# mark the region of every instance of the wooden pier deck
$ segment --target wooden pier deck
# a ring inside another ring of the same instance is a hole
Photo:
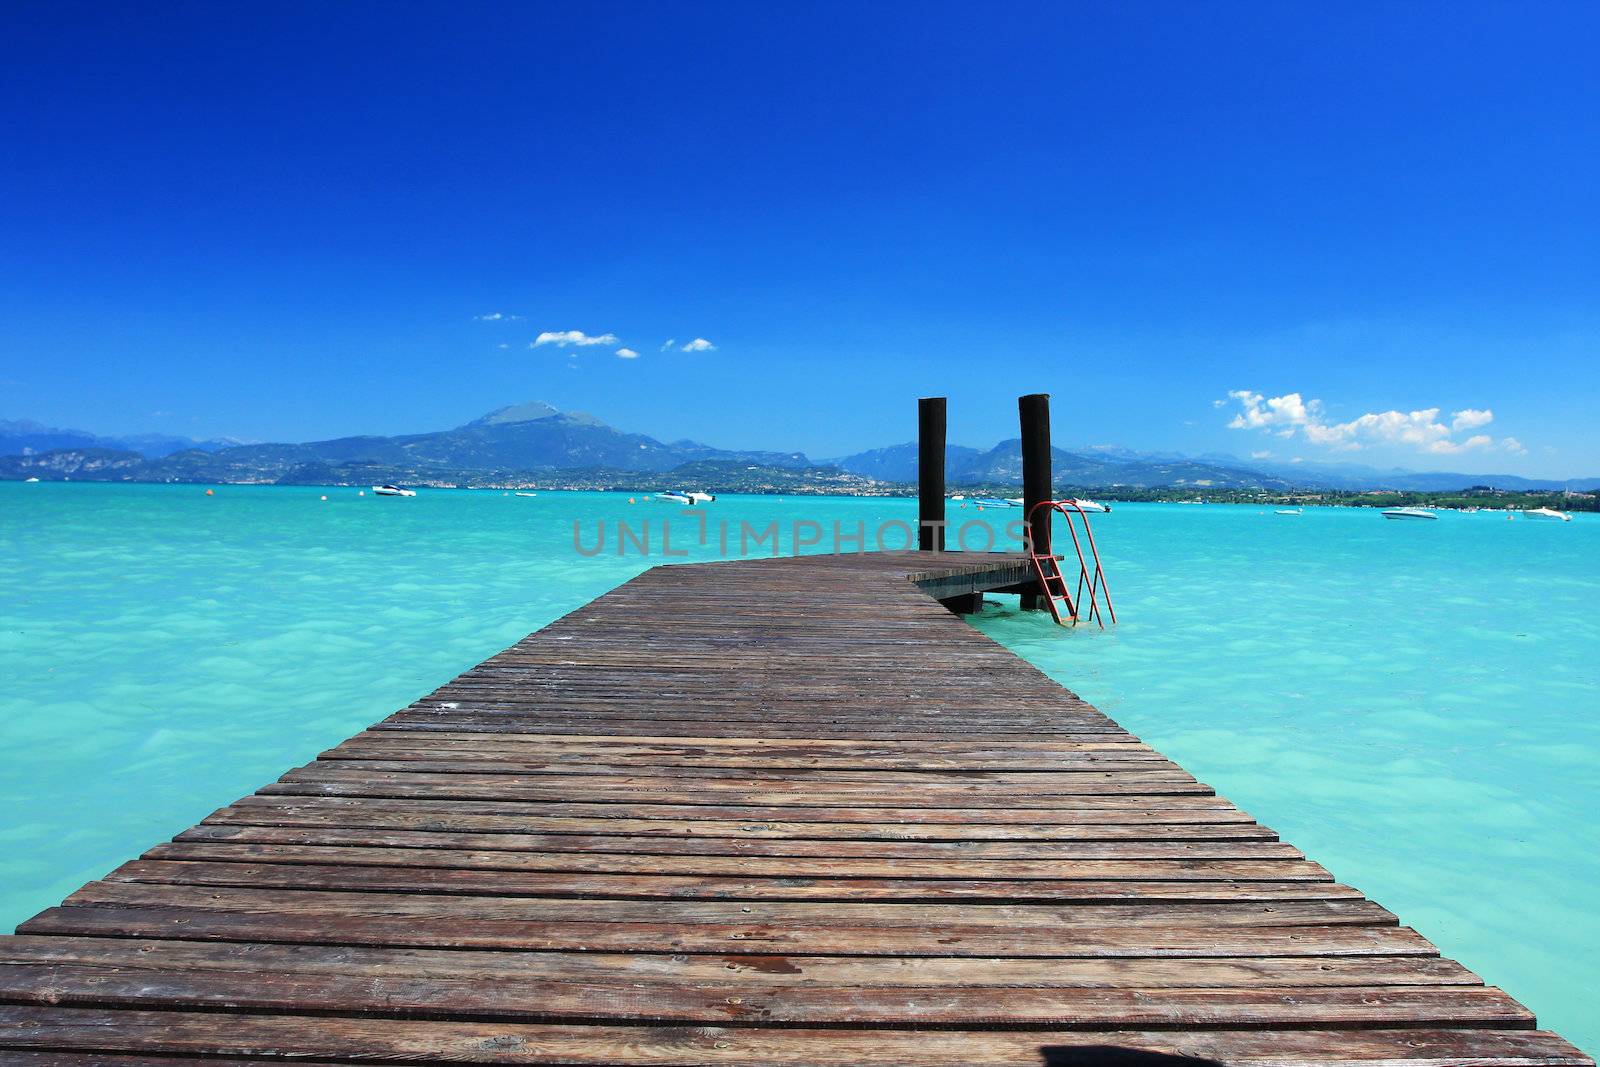
[[[1026,575],[1019,557],[883,554],[667,566],[643,574],[33,918],[0,944],[0,1063],[153,1067],[180,1062],[904,1065],[1182,1064],[1570,1065],[1592,1063],[1530,1014],[1116,724],[952,615],[931,598],[1011,585]]]

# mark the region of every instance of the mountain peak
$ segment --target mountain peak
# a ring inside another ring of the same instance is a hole
[[[472,426],[499,425],[532,421],[562,414],[560,410],[549,404],[541,401],[530,401],[500,408],[466,424]]]

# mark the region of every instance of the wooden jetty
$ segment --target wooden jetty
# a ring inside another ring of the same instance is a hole
[[[27,921],[0,949],[0,1063],[46,1066],[154,1067],[184,1062],[890,1065],[1113,1064],[1575,1065],[1592,1063],[1533,1016],[1148,746],[939,605],[1027,579],[1024,558],[934,552],[811,557],[656,567]]]

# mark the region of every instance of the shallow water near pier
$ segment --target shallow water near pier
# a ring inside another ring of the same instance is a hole
[[[1600,517],[1581,515],[1565,524],[1448,513],[1434,523],[1387,522],[1371,509],[1308,509],[1298,517],[1242,506],[1122,505],[1094,522],[1122,622],[1112,629],[1059,630],[1041,613],[1019,614],[1015,598],[992,597],[974,624],[1104,710],[1463,962],[1535,1009],[1542,1024],[1597,1052],[1600,928],[1591,900],[1600,881],[1600,687],[1593,668],[1600,640]],[[0,928],[12,925],[447,680],[662,558],[616,554],[615,522],[632,523],[672,521],[673,549],[704,560],[721,554],[714,532],[702,546],[687,510],[622,494],[423,490],[416,499],[380,499],[353,489],[146,486],[0,483],[0,903]],[[704,511],[710,522],[878,524],[915,517],[913,500],[723,497]],[[591,549],[601,521],[609,523],[606,550],[590,557],[574,550],[574,522]],[[985,512],[998,528],[1017,513]]]

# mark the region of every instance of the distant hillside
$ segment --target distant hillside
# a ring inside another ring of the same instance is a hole
[[[1096,453],[1078,453],[1052,448],[1053,477],[1057,484],[1084,487],[1130,487],[1185,486],[1231,488],[1283,488],[1295,484],[1289,479],[1240,466],[1226,466],[1181,458],[1126,458]],[[950,485],[1021,485],[1020,439],[1011,439],[985,451],[962,446],[949,446],[946,451],[946,482]],[[913,442],[827,461],[851,472],[890,482],[914,482],[917,476],[918,446]]]
[[[34,477],[46,480],[76,479],[81,480],[114,481],[142,480],[135,475],[147,462],[143,456],[129,451],[89,447],[60,449],[24,455],[0,456],[0,479],[22,479]]]
[[[1476,474],[1452,472],[1420,472],[1401,469],[1384,470],[1356,465],[1339,465],[1308,462],[1300,464],[1279,464],[1268,468],[1282,475],[1296,479],[1300,484],[1342,489],[1387,489],[1428,492],[1448,492],[1478,485],[1513,491],[1550,491],[1588,489],[1600,482],[1600,477],[1558,480],[1554,479],[1536,479],[1507,474]]]
[[[0,421],[0,478],[21,478],[219,483],[368,484],[388,481],[424,484],[524,484],[560,474],[586,479],[583,484],[645,485],[644,475],[669,475],[700,489],[768,485],[785,492],[801,492],[806,485],[877,492],[915,485],[918,445],[905,443],[815,463],[802,453],[721,449],[690,440],[668,442],[614,428],[592,415],[533,401],[497,409],[454,429],[399,436],[358,436],[296,444],[243,444],[146,435],[118,438],[18,421]],[[1053,450],[1053,475],[1057,487],[1109,491],[1165,488],[1207,490],[1282,489],[1456,491],[1479,485],[1508,490],[1592,490],[1600,477],[1553,481],[1512,476],[1383,470],[1344,464],[1249,462],[1224,453],[1196,457],[1098,447]],[[946,483],[953,488],[1021,485],[1020,441],[1012,438],[987,449],[953,445],[946,450]]]
[[[84,431],[52,427],[30,420],[0,420],[0,456],[21,455],[67,449],[104,449],[133,452],[145,458],[159,458],[186,449],[213,451],[237,445],[237,440],[201,440],[165,434],[144,434],[120,436],[103,436]]]
[[[622,432],[587,414],[562,412],[546,404],[534,402],[496,410],[453,430],[393,437],[363,436],[297,444],[234,445],[214,451],[192,448],[153,458],[140,458],[134,449],[114,450],[122,457],[114,462],[103,455],[90,464],[82,458],[95,449],[74,438],[61,455],[19,457],[27,462],[0,463],[0,477],[65,476],[103,480],[311,484],[372,481],[459,482],[492,477],[517,478],[557,471],[662,472],[700,461],[764,468],[802,470],[812,465],[804,454],[719,449],[688,440],[667,444],[645,435]]]
[[[1191,462],[1254,470],[1301,487],[1349,490],[1389,489],[1418,492],[1449,492],[1480,485],[1511,491],[1539,491],[1586,490],[1600,483],[1600,477],[1565,479],[1536,479],[1516,475],[1450,472],[1420,472],[1397,468],[1383,469],[1352,463],[1329,463],[1310,460],[1294,463],[1275,461],[1245,460],[1227,453],[1207,453],[1193,458]],[[1095,453],[1124,461],[1165,462],[1181,458],[1168,453],[1137,452],[1125,449],[1095,449]]]

